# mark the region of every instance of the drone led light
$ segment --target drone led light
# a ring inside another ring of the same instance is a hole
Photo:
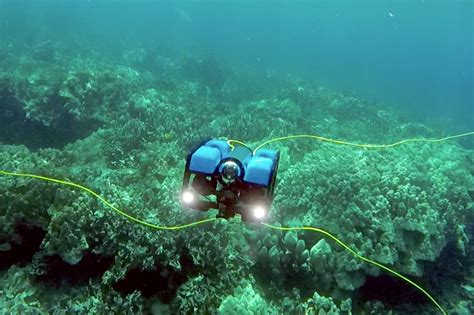
[[[256,206],[252,209],[252,213],[255,219],[260,220],[264,218],[266,216],[267,212],[265,208],[261,206]]]
[[[191,191],[187,190],[182,193],[182,200],[184,203],[189,205],[190,204],[194,202],[196,198],[195,194]]]

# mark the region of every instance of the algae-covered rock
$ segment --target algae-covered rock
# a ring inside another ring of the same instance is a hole
[[[413,136],[433,137],[442,134],[439,130],[416,123],[403,122],[393,110],[368,104],[362,100],[291,78],[283,80],[272,88],[259,89],[258,79],[238,81],[238,70],[234,76],[209,73],[210,69],[225,69],[217,61],[201,64],[197,58],[191,58],[188,67],[150,50],[131,49],[123,55],[125,65],[86,54],[70,56],[45,42],[32,56],[16,57],[11,54],[1,60],[0,87],[0,158],[2,170],[40,175],[85,185],[108,200],[116,209],[112,209],[92,195],[73,186],[27,177],[0,176],[0,255],[3,259],[0,272],[0,313],[121,313],[149,313],[153,310],[174,313],[237,313],[270,314],[274,313],[349,314],[354,311],[387,313],[392,306],[377,302],[359,300],[359,291],[368,276],[377,277],[384,271],[354,256],[325,234],[311,229],[294,231],[276,230],[264,225],[246,226],[237,218],[227,221],[220,220],[182,230],[157,230],[129,221],[120,211],[154,225],[173,226],[199,220],[216,214],[185,211],[179,205],[179,194],[186,155],[193,146],[207,136],[243,140],[253,147],[275,137],[298,134],[312,134],[360,143],[385,143]],[[435,274],[426,274],[427,266],[446,263],[439,257],[453,243],[453,262],[464,266],[472,259],[470,222],[474,201],[472,155],[454,142],[412,143],[381,149],[363,149],[320,142],[321,138],[284,140],[267,145],[282,153],[270,222],[278,228],[310,226],[328,231],[358,254],[384,264],[409,277],[415,276],[434,286],[436,295],[443,290],[443,281]],[[469,296],[472,283],[466,280],[462,293]],[[459,312],[471,307],[460,303]],[[245,95],[235,93],[249,87]],[[10,258],[21,252],[21,259]],[[457,273],[452,279],[465,277]]]
[[[310,265],[314,271],[320,271],[327,270],[329,262],[332,252],[331,248],[327,242],[323,239],[322,239],[312,247],[310,251],[310,255],[309,259]]]
[[[244,287],[239,286],[235,289],[233,295],[225,298],[220,305],[218,310],[218,314],[223,314],[239,315],[243,314],[247,315],[251,315],[278,314],[277,309],[263,299],[263,297],[257,292],[255,290],[251,283],[249,283]]]

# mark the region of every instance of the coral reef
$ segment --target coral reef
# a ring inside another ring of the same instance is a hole
[[[157,225],[174,225],[213,215],[182,211],[178,201],[185,156],[189,148],[207,136],[245,140],[252,146],[274,137],[292,134],[318,134],[347,141],[386,143],[404,138],[438,136],[440,131],[410,121],[390,109],[293,79],[269,81],[255,77],[252,82],[262,82],[273,94],[249,92],[246,96],[237,95],[240,77],[237,70],[232,73],[214,59],[190,58],[182,61],[161,57],[154,51],[127,51],[120,62],[105,61],[93,55],[70,55],[48,42],[39,45],[29,56],[1,58],[0,85],[0,156],[3,170],[39,174],[84,184],[132,215]],[[380,269],[356,259],[336,243],[314,232],[282,232],[260,225],[243,225],[239,219],[223,220],[179,231],[157,231],[131,222],[108,209],[97,200],[79,190],[34,179],[0,176],[0,313],[116,313],[120,312],[170,314],[300,314],[405,313],[414,309],[420,314],[434,311],[426,299],[417,304],[403,299],[402,291],[392,292],[398,303],[365,294],[369,285],[388,283]],[[410,144],[394,148],[365,150],[305,140],[270,144],[282,153],[276,196],[270,222],[286,226],[317,226],[331,232],[359,253],[414,278],[439,297],[449,311],[472,312],[473,263],[472,246],[474,207],[473,154],[456,143]],[[471,269],[448,267],[446,255]],[[452,286],[462,285],[463,293],[453,293]],[[443,276],[435,270],[446,270]]]

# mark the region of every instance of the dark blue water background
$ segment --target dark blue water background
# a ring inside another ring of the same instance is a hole
[[[278,71],[295,74],[315,81],[325,86],[362,96],[371,102],[379,102],[407,109],[429,120],[440,120],[465,130],[474,127],[473,61],[474,23],[473,1],[427,1],[414,0],[392,1],[135,1],[28,1],[0,0],[0,33],[2,45],[20,39],[30,43],[47,39],[80,42],[84,47],[117,50],[132,48],[149,43],[158,44],[184,55],[211,54],[219,59],[247,65],[263,71]]]

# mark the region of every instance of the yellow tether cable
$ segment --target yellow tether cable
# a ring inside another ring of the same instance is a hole
[[[341,145],[345,145],[350,146],[367,149],[374,148],[386,148],[398,146],[404,144],[411,142],[424,142],[435,143],[453,139],[467,136],[474,135],[474,131],[455,135],[437,139],[415,138],[402,140],[394,143],[388,144],[361,144],[355,143],[339,140],[327,138],[321,136],[315,135],[309,135],[305,134],[301,135],[294,135],[276,138],[266,141],[259,145],[253,150],[253,154],[263,147],[271,143],[287,140],[299,138],[305,138],[319,140],[325,142]],[[227,140],[228,144],[233,148],[233,143],[241,145],[248,147],[245,143],[237,140]]]
[[[21,177],[33,178],[77,188],[78,188],[90,194],[104,203],[108,207],[120,215],[125,217],[134,222],[156,230],[178,230],[216,220],[216,218],[210,218],[187,224],[178,226],[172,226],[168,227],[155,225],[139,219],[130,215],[114,206],[104,198],[92,190],[82,185],[71,182],[38,175],[22,173],[16,173],[0,170],[0,174],[3,175]],[[308,230],[318,232],[330,238],[336,242],[355,257],[378,267],[400,278],[413,286],[419,290],[432,301],[441,312],[445,315],[446,313],[439,303],[425,290],[420,286],[411,280],[397,272],[375,261],[369,259],[359,254],[353,250],[347,245],[330,233],[322,229],[314,227],[281,227],[275,226],[262,222],[262,225],[278,230],[286,231],[297,230]]]
[[[16,173],[0,170],[0,174],[3,175],[19,177],[33,178],[64,185],[80,189],[90,194],[104,203],[108,207],[120,215],[125,217],[134,222],[156,230],[178,230],[216,220],[216,218],[210,218],[187,224],[178,226],[172,226],[168,227],[155,225],[132,216],[114,206],[104,198],[92,190],[86,187],[76,183],[52,178],[38,175],[23,173]],[[330,233],[319,228],[311,227],[278,227],[262,222],[263,225],[274,229],[286,231],[297,230],[309,230],[321,233],[327,236],[335,241],[354,256],[364,261],[374,265],[393,274],[412,285],[419,290],[431,300],[445,315],[446,313],[437,301],[425,290],[414,282],[395,271],[381,264],[360,255],[340,240]]]
[[[176,230],[198,225],[211,221],[217,220],[215,218],[210,218],[183,225],[173,226],[158,226],[139,219],[117,208],[94,191],[82,185],[71,182],[38,175],[22,173],[15,173],[0,170],[1,175],[33,178],[60,184],[72,187],[78,188],[90,194],[101,201],[112,210],[134,222],[156,230]],[[404,140],[390,144],[383,144],[379,145],[373,144],[360,144],[327,138],[315,135],[295,135],[271,139],[257,146],[253,151],[253,155],[261,148],[266,145],[274,142],[300,138],[308,138],[341,145],[345,145],[362,148],[382,148],[393,147],[411,142],[427,142],[434,143],[472,135],[474,135],[474,131],[446,137],[438,139],[432,139],[416,138]],[[446,313],[439,303],[425,290],[420,286],[411,280],[397,272],[381,264],[360,255],[344,243],[327,231],[313,227],[278,227],[262,222],[263,225],[274,229],[286,231],[295,230],[308,230],[318,232],[332,239],[353,255],[361,260],[376,266],[396,276],[410,284],[419,290],[433,302],[440,311],[444,314]],[[234,140],[228,140],[227,142],[233,151],[235,143],[251,150],[251,148],[242,141]]]
[[[210,218],[194,222],[187,224],[175,226],[159,226],[139,219],[125,212],[114,206],[104,198],[92,190],[86,187],[76,183],[71,182],[38,175],[21,173],[16,173],[0,170],[0,174],[5,175],[11,176],[33,178],[64,185],[73,187],[78,188],[90,194],[101,201],[108,207],[120,215],[134,222],[153,229],[158,230],[177,230],[182,229],[212,221],[217,218]]]
[[[236,140],[228,140],[227,142],[233,152],[235,145],[233,144],[237,144],[245,147],[251,151],[251,152],[253,151],[248,145],[243,142]]]
[[[447,314],[446,312],[438,302],[424,289],[419,285],[414,282],[408,278],[384,265],[363,256],[359,254],[335,236],[332,234],[322,229],[314,227],[280,227],[272,225],[262,222],[262,224],[273,229],[285,231],[300,230],[307,230],[317,232],[322,234],[328,237],[333,240],[358,259],[376,266],[388,272],[405,281],[420,291],[433,302],[440,311],[445,315]]]

